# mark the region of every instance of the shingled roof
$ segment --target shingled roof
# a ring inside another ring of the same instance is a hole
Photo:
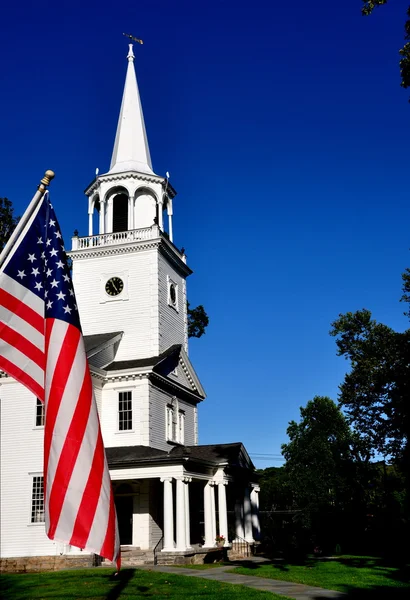
[[[107,459],[110,468],[126,468],[141,462],[148,463],[189,461],[201,463],[206,463],[215,466],[223,464],[227,464],[231,467],[254,468],[250,460],[242,443],[237,441],[237,443],[190,446],[182,446],[178,445],[170,448],[169,452],[145,446],[134,446],[106,448]]]

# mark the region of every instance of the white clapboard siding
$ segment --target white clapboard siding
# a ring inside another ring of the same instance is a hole
[[[68,549],[61,544],[49,540],[46,535],[43,523],[31,524],[32,475],[42,476],[43,472],[43,447],[44,427],[35,427],[36,397],[20,384],[9,378],[0,379],[0,407],[1,411],[0,432],[0,469],[1,475],[0,498],[0,557],[38,556],[53,555],[67,552]],[[69,553],[80,553],[77,549],[71,548]]]
[[[145,378],[137,381],[112,383],[108,384],[102,389],[101,412],[101,424],[103,440],[106,447],[128,446],[139,445],[148,445],[149,441],[149,434],[148,430],[149,426],[148,401],[149,397],[148,388],[148,382]],[[132,430],[128,431],[120,431],[118,425],[119,393],[123,391],[132,391]]]
[[[150,537],[149,547],[153,549],[156,547],[162,536],[162,527],[158,524],[162,522],[163,510],[163,492],[162,488],[163,484],[159,479],[151,479],[149,482],[149,515]]]
[[[185,339],[185,330],[184,322],[186,310],[186,303],[184,299],[183,287],[182,283],[183,279],[162,255],[158,255],[159,297],[159,312],[160,352],[162,352],[174,344],[180,344],[184,345]],[[178,297],[177,309],[170,305],[169,300],[169,281],[172,280],[177,286],[177,299]]]
[[[149,396],[150,400],[150,439],[149,446],[168,451],[173,447],[166,441],[166,427],[165,423],[166,407],[172,400],[173,396],[151,385],[150,386]],[[179,400],[179,409],[185,411],[185,434],[184,445],[196,445],[195,428],[195,407],[189,403]]]
[[[159,355],[158,324],[158,253],[155,248],[134,253],[114,255],[73,261],[73,279],[84,335],[97,334],[118,331],[124,332],[116,357],[117,361]],[[124,282],[123,292],[116,298],[110,298],[105,291],[105,281],[114,276],[120,277]]]

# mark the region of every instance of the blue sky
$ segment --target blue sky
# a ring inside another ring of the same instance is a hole
[[[87,207],[83,190],[93,178],[96,166],[104,173],[109,166],[126,69],[127,41],[121,36],[124,30],[144,39],[145,44],[135,48],[137,72],[154,169],[159,175],[168,170],[178,194],[174,204],[174,233],[176,245],[185,247],[194,274],[187,283],[191,305],[203,303],[212,321],[205,337],[191,342],[190,355],[209,397],[200,408],[200,443],[243,442],[259,468],[279,464],[280,444],[286,441],[287,423],[299,417],[299,408],[316,394],[336,397],[347,363],[336,355],[335,341],[327,334],[338,313],[368,307],[376,318],[400,330],[408,326],[399,302],[402,270],[410,263],[408,180],[409,91],[399,88],[398,58],[408,0],[392,0],[369,18],[360,17],[361,0],[335,4],[326,0],[285,2],[230,0],[124,0],[120,3],[96,2],[25,2],[3,6],[0,28],[2,43],[0,113],[0,195],[9,197],[20,214],[34,193],[37,182],[47,167],[57,171],[51,194],[67,243],[74,229],[87,235]],[[269,460],[256,460],[257,454],[272,455]]]

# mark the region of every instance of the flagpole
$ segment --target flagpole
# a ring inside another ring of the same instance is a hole
[[[51,181],[55,176],[54,172],[48,169],[45,173],[38,186],[38,190],[33,197],[28,207],[18,223],[12,234],[0,255],[0,267],[2,266],[14,245],[16,240],[21,233],[31,217],[34,211],[37,207]]]

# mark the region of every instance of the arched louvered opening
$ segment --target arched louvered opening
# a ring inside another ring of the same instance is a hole
[[[128,230],[128,197],[125,193],[121,193],[114,196],[113,201],[113,223],[112,232],[119,232]]]

